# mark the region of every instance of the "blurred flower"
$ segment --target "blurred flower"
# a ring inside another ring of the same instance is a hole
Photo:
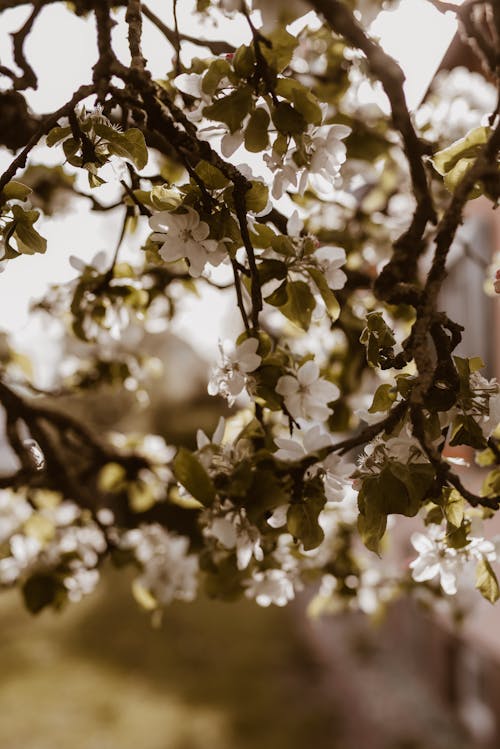
[[[272,604],[279,606],[284,606],[295,597],[294,585],[287,572],[282,569],[269,569],[264,571],[253,571],[251,580],[245,583],[245,595],[249,598],[255,599],[256,603],[263,607],[267,607]]]
[[[188,553],[189,545],[189,539],[169,532],[158,524],[142,525],[135,529],[128,531],[122,536],[120,543],[121,548],[132,550],[137,560],[141,564],[142,573],[135,582],[152,595],[157,603],[165,606],[175,599],[186,601],[192,601],[196,596],[198,584],[198,560],[196,556]]]

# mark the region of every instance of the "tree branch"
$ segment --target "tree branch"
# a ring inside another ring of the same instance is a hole
[[[37,145],[41,138],[51,130],[57,123],[60,118],[64,116],[68,116],[74,109],[77,103],[89,96],[95,91],[93,85],[84,85],[77,90],[69,101],[53,113],[44,117],[41,122],[40,126],[30,139],[25,147],[11,163],[7,170],[0,176],[0,192],[15,175],[18,170],[25,167],[27,158],[32,149]]]

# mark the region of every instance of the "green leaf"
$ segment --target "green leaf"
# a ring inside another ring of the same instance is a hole
[[[300,112],[287,102],[281,101],[273,108],[271,113],[273,122],[277,129],[282,133],[288,135],[296,135],[304,132],[307,128],[307,123],[304,117]]]
[[[245,193],[246,204],[247,210],[258,213],[266,207],[269,197],[269,188],[262,182],[255,180],[251,182],[251,188]]]
[[[280,480],[272,470],[265,469],[254,471],[251,486],[249,487],[248,496],[252,498],[251,502],[247,506],[248,517],[251,522],[256,522],[264,516],[266,512],[274,509],[279,506],[288,504],[290,501],[290,494],[285,489]]]
[[[293,242],[289,236],[279,234],[273,237],[271,242],[271,246],[274,251],[280,254],[287,256],[295,256],[295,250]]]
[[[180,203],[180,199],[178,191],[168,187],[165,185],[155,185],[149,193],[146,193],[147,199],[143,200],[142,195],[142,191],[137,190],[133,192],[143,202],[149,203],[157,210],[173,210],[179,207]]]
[[[51,576],[43,574],[35,574],[24,583],[22,590],[25,605],[31,613],[37,614],[46,607],[63,601],[65,597],[65,590],[63,585],[55,578]]]
[[[205,469],[196,457],[187,448],[180,447],[173,462],[173,471],[175,476],[179,482],[193,497],[206,506],[210,506],[213,502],[215,498],[215,489],[211,479]]]
[[[32,193],[32,189],[29,187],[17,181],[12,180],[5,186],[1,194],[3,201],[16,200],[25,201],[28,196]]]
[[[404,488],[400,489],[399,496],[393,495],[388,486],[384,486],[385,497],[384,506],[388,514],[396,513],[409,517],[416,515],[425,499],[435,477],[435,473],[432,465],[425,463],[418,463],[404,464],[391,461],[382,471],[380,475],[382,481],[386,482],[385,470],[389,471],[391,475],[397,478]]]
[[[195,171],[209,189],[223,189],[228,185],[229,181],[221,171],[216,167],[204,160],[201,160],[197,165]]]
[[[40,235],[33,226],[39,217],[39,212],[35,210],[25,211],[18,205],[13,205],[12,210],[14,220],[13,222],[15,226],[13,234],[17,242],[19,252],[24,254],[45,253],[47,248],[47,240]]]
[[[255,54],[253,48],[242,44],[236,51],[232,60],[232,64],[235,71],[239,77],[247,79],[252,75],[255,63]]]
[[[455,142],[448,147],[436,153],[432,158],[432,162],[437,172],[443,176],[449,172],[457,163],[460,160],[466,158],[473,158],[477,156],[482,148],[487,143],[492,131],[490,127],[479,127],[472,130],[464,137]]]
[[[380,551],[380,543],[385,533],[387,524],[387,515],[381,511],[380,506],[379,488],[378,484],[370,479],[366,479],[363,484],[358,496],[358,504],[360,512],[357,524],[361,539],[365,546],[370,550],[378,554]]]
[[[228,127],[231,133],[233,133],[241,128],[242,122],[249,112],[253,102],[252,90],[248,85],[235,90],[226,96],[220,98],[212,104],[204,108],[203,113],[207,118],[225,123]]]
[[[366,321],[367,325],[363,330],[360,337],[360,342],[366,345],[367,353],[367,360],[370,365],[375,367],[385,360],[389,354],[392,354],[392,346],[396,343],[392,330],[387,326],[381,312],[374,312],[367,315]]]
[[[451,436],[449,442],[450,446],[463,445],[468,445],[480,450],[487,447],[487,441],[479,425],[471,415],[464,414],[455,418],[453,422]]]
[[[262,365],[258,370],[255,376],[256,381],[255,390],[255,394],[258,399],[264,405],[271,410],[281,410],[282,406],[282,397],[276,393],[276,386],[279,379],[283,374],[283,367],[272,365]]]
[[[270,66],[278,73],[288,66],[291,61],[294,52],[299,42],[297,38],[289,33],[283,28],[279,28],[267,35],[267,39],[271,42],[271,48],[261,44],[262,54]]]
[[[340,312],[340,306],[333,292],[329,287],[325,277],[319,269],[315,268],[308,268],[308,272],[316,285],[325,304],[328,313],[331,319],[334,321],[338,319]]]
[[[204,93],[211,97],[214,95],[222,79],[228,75],[231,69],[230,63],[226,59],[218,58],[211,63],[202,79],[201,88]]]
[[[307,331],[310,325],[312,314],[316,304],[313,294],[306,283],[301,281],[296,281],[292,282],[288,282],[286,286],[287,300],[286,304],[280,306],[280,311],[289,319],[304,330]]]
[[[127,488],[127,493],[130,507],[133,512],[145,512],[153,507],[156,503],[156,497],[152,486],[146,482],[138,480],[130,483]]]
[[[324,506],[325,500],[324,496],[319,496],[309,499],[304,502],[291,504],[288,510],[287,517],[287,524],[288,530],[293,537],[301,541],[304,549],[306,551],[316,548],[321,544],[324,538],[324,533],[318,521],[319,515]]]
[[[257,153],[266,149],[269,143],[269,136],[268,129],[270,121],[268,112],[264,109],[259,107],[252,113],[245,131],[244,141],[245,147],[248,151]]]
[[[71,126],[60,127],[58,126],[51,129],[46,138],[46,142],[47,146],[51,147],[55,145],[65,139],[71,132]]]
[[[271,280],[281,280],[287,277],[287,265],[281,261],[274,259],[264,259],[259,263],[258,268],[259,278],[261,286],[270,281]]]
[[[452,524],[447,523],[446,542],[450,548],[461,549],[468,545],[470,541],[468,534],[469,525],[462,521],[462,524],[457,528]]]
[[[444,177],[444,182],[445,186],[449,192],[454,192],[458,185],[466,175],[475,162],[476,158],[461,158]],[[474,199],[480,196],[484,192],[480,184],[476,184],[471,190],[468,196],[469,199]]]
[[[492,132],[489,127],[479,127],[472,130],[464,137],[445,149],[435,154],[432,160],[435,170],[444,177],[444,184],[449,191],[453,192],[466,175],[475,162],[482,149],[487,142]],[[468,198],[473,199],[480,196],[484,192],[482,184],[478,181],[470,191]]]
[[[480,592],[484,598],[493,604],[497,601],[500,596],[500,592],[497,578],[488,560],[483,558],[476,564],[476,587]]]
[[[487,475],[483,482],[482,491],[482,496],[496,496],[500,494],[500,468],[495,468]]]
[[[456,489],[448,489],[443,491],[443,500],[442,500],[445,517],[448,522],[449,523],[457,528],[461,527],[464,517],[464,499]]]
[[[392,406],[397,397],[397,393],[392,385],[388,383],[379,386],[374,395],[372,403],[368,411],[370,413],[385,412]]]
[[[488,448],[480,452],[476,453],[475,458],[475,462],[478,466],[483,467],[487,467],[493,465],[496,461],[496,457],[494,451]]]
[[[102,492],[118,492],[125,486],[126,473],[125,468],[121,465],[115,462],[106,463],[99,472],[97,480],[98,489]]]
[[[285,98],[294,105],[296,110],[301,113],[307,122],[316,125],[320,125],[323,118],[323,113],[315,96],[302,84],[298,81],[292,78],[280,78],[277,83],[275,89],[275,93]]]
[[[254,248],[261,249],[268,249],[272,244],[273,240],[276,236],[275,232],[268,226],[264,224],[257,223],[254,227],[250,234]]]
[[[81,166],[82,162],[81,157],[75,158],[80,148],[80,143],[75,138],[71,137],[64,141],[63,146],[63,150],[66,158],[72,165],[77,166]]]
[[[139,170],[143,169],[147,164],[149,154],[142,131],[137,128],[132,128],[122,133],[120,133],[110,128],[106,128],[111,131],[107,136],[109,143],[108,147],[110,152],[118,156],[131,160]]]

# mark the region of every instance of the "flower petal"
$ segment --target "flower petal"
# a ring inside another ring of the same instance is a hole
[[[297,378],[300,384],[306,387],[310,385],[318,379],[319,375],[319,368],[317,364],[314,360],[309,360],[298,369]]]

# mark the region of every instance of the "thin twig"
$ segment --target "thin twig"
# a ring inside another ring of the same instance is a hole
[[[202,38],[198,38],[185,34],[179,34],[180,41],[185,41],[199,46],[208,48],[214,55],[221,55],[234,53],[235,47],[229,43],[224,41],[215,41]],[[149,20],[161,31],[166,38],[175,48],[176,42],[176,35],[175,31],[171,29],[143,3],[142,6],[142,13]]]
[[[34,22],[42,9],[44,4],[43,0],[39,0],[34,3],[33,9],[27,20],[19,30],[11,35],[13,46],[13,51],[14,59],[19,68],[23,71],[22,77],[16,78],[14,86],[17,90],[24,90],[28,88],[37,88],[37,77],[32,67],[28,62],[24,53],[24,43],[32,28]]]

